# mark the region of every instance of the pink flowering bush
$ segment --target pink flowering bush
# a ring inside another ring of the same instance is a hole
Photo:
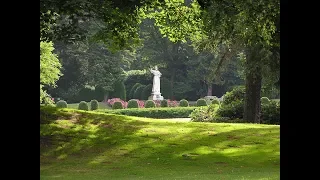
[[[178,107],[179,105],[177,101],[168,99],[167,101],[168,103],[168,107]]]
[[[144,108],[144,101],[138,100],[137,100],[139,108]]]
[[[156,107],[161,107],[161,100],[153,100],[155,104]]]
[[[115,102],[121,102],[123,108],[127,108],[127,104],[129,104],[125,101],[124,101],[119,98],[111,98],[113,99],[108,99],[105,103],[110,106],[112,107]]]

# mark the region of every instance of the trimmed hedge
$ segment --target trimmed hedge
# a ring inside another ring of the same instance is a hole
[[[187,100],[183,99],[181,101],[180,99],[179,106],[182,107],[188,107],[189,106],[189,102]]]
[[[188,118],[192,111],[199,107],[180,107],[172,108],[168,107],[168,108],[163,107],[161,108],[147,108],[149,109],[143,108],[121,109],[116,110],[102,109],[97,111],[101,112],[105,112],[108,113],[125,115],[141,117],[156,118],[160,119],[163,118]]]
[[[145,108],[155,108],[155,106],[156,106],[154,101],[152,100],[147,100],[145,103]]]
[[[138,103],[138,101],[134,99],[132,99],[128,101],[127,109],[128,108],[139,108]]]
[[[122,103],[118,101],[116,103],[115,101],[112,107],[112,109],[123,109]]]
[[[207,104],[206,100],[201,98],[202,99],[198,99],[196,104],[198,105],[196,106],[207,106]]]
[[[80,110],[83,110],[88,111],[89,109],[87,102],[83,101],[81,101],[78,106],[79,111]]]
[[[97,110],[99,108],[99,104],[97,100],[91,100],[90,104],[91,106],[91,110]]]
[[[68,106],[66,101],[62,100],[61,100],[57,102],[56,105],[57,108],[67,108]]]

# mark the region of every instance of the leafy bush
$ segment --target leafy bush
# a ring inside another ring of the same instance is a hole
[[[133,97],[135,99],[141,99],[141,97],[143,90],[146,86],[144,85],[140,85],[135,91]]]
[[[161,100],[160,105],[162,107],[168,107],[168,102],[165,98],[164,100]]]
[[[137,83],[131,88],[131,89],[129,93],[128,99],[132,99],[134,95],[135,90],[140,86],[143,84]]]
[[[270,103],[262,104],[261,107],[262,112],[261,117],[261,122],[265,124],[280,124],[280,103],[274,101],[270,101]]]
[[[184,99],[182,99],[181,101],[180,99],[179,106],[182,107],[188,107],[189,105],[188,101]]]
[[[208,106],[200,106],[200,107],[195,109],[190,115],[191,119],[191,121],[198,122],[213,122],[214,120],[215,114],[214,112],[219,108],[218,105],[214,104],[212,104]]]
[[[234,118],[243,118],[244,110],[244,102],[240,100],[235,100],[237,101],[233,101],[229,104],[224,104],[224,102],[218,110],[217,109],[216,115],[219,117],[228,117],[233,119]]]
[[[83,101],[81,101],[78,106],[79,111],[80,110],[83,110],[88,111],[89,109],[87,102]]]
[[[201,98],[202,99],[198,99],[196,104],[198,105],[196,106],[207,106],[207,104],[206,100]]]
[[[123,109],[123,106],[121,102],[117,101],[115,102],[114,103],[112,107],[112,109]]]
[[[270,102],[269,98],[265,97],[261,97],[261,104],[266,104],[270,103]]]
[[[240,86],[235,88],[231,91],[226,93],[223,97],[223,104],[230,104],[230,103],[238,100],[243,101],[245,96],[245,87]]]
[[[152,88],[152,84],[148,84],[150,85],[145,86],[142,91],[141,98],[143,100],[148,100],[148,98],[151,94]]]
[[[138,100],[132,99],[128,101],[128,105],[127,108],[139,108]]]
[[[191,121],[196,122],[206,122],[211,121],[211,118],[209,114],[211,114],[208,111],[208,107],[204,106],[202,106],[193,110],[189,117],[191,118]]]
[[[145,108],[155,108],[156,106],[155,102],[152,100],[147,100],[145,104]]]
[[[97,100],[91,100],[90,104],[91,108],[91,110],[97,110],[99,108],[99,104]]]
[[[67,108],[68,106],[66,101],[62,100],[61,100],[57,102],[56,105],[57,108]]]
[[[164,107],[162,108],[151,108],[145,109],[147,108],[131,109],[122,109],[114,110],[104,109],[98,110],[101,112],[111,113],[116,114],[120,114],[125,115],[142,117],[157,118],[188,118],[191,112],[198,107],[178,107],[176,108]]]
[[[119,98],[111,98],[113,99],[108,99],[106,102],[106,104],[110,106],[111,108],[115,102],[121,102],[123,108],[126,108],[128,103]]]
[[[168,99],[167,102],[168,100],[168,106],[171,107],[178,107],[178,102],[177,101]]]
[[[114,91],[112,92],[112,96],[116,98],[119,98],[123,100],[126,100],[126,89],[124,83],[121,81],[117,81],[116,83],[115,81],[114,87]]]
[[[220,105],[220,101],[217,99],[215,99],[211,101],[211,104],[216,104]]]

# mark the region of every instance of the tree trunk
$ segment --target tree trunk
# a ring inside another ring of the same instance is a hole
[[[246,83],[245,88],[246,90],[244,106],[244,119],[249,122],[254,123],[260,123],[261,111],[261,104],[260,100],[261,96],[261,90],[262,80],[261,67],[259,64],[259,59],[255,58],[260,56],[254,56],[255,52],[251,52],[249,53],[254,53],[247,56],[247,60],[246,65],[251,68],[249,68],[250,70],[246,72]]]
[[[207,84],[208,88],[207,86],[207,96],[212,96],[212,84]]]

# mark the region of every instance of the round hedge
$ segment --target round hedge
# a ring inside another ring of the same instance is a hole
[[[160,105],[162,107],[168,107],[168,102],[165,98],[164,100],[161,100]]]
[[[134,99],[132,99],[128,101],[127,109],[128,108],[139,108],[138,103],[138,101]]]
[[[67,108],[68,107],[67,102],[63,100],[59,100],[56,104],[56,107],[59,108]]]
[[[118,101],[116,103],[115,101],[112,107],[112,109],[123,109],[122,103]]]
[[[181,101],[180,99],[179,106],[182,107],[188,107],[189,105],[188,101],[184,99],[182,99]]]
[[[218,99],[213,99],[211,102],[211,104],[218,104],[219,106],[220,102]]]
[[[205,99],[201,98],[202,99],[198,99],[196,103],[198,107],[199,106],[207,106],[207,103]]]
[[[270,102],[269,98],[265,97],[261,97],[261,104],[266,104],[270,103]]]
[[[145,104],[145,108],[155,108],[155,102],[152,100],[147,100]]]
[[[98,101],[94,99],[95,100],[91,100],[90,104],[91,106],[91,110],[95,110],[99,109],[99,105]]]
[[[87,102],[83,101],[81,101],[78,106],[79,111],[80,110],[83,110],[88,111],[89,109]]]

